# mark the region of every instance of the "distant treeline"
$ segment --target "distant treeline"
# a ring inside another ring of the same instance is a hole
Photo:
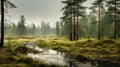
[[[26,25],[27,21],[26,23],[25,18],[22,14],[20,18],[20,19],[16,25],[15,22],[7,22],[7,20],[5,21],[5,25],[4,29],[5,31],[5,35],[12,36],[10,35],[15,36],[23,36],[30,35],[34,36],[45,35],[49,35],[53,34],[54,36],[55,32],[55,28],[53,27],[54,28],[50,27],[49,23],[43,22],[42,20],[41,25],[40,27],[40,25],[36,25],[33,23],[30,25]]]

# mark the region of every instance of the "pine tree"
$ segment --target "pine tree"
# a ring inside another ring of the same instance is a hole
[[[32,22],[31,27],[31,34],[34,35],[35,35],[36,29],[35,23],[34,25]]]
[[[0,1],[1,5],[0,4],[1,8],[1,11],[0,9],[1,15],[1,36],[0,47],[3,47],[4,45],[4,14],[6,9],[4,8],[8,8],[9,5],[11,9],[12,8],[16,8],[16,6],[8,0],[0,0],[1,2]],[[4,7],[4,5],[5,5],[5,6]]]
[[[67,1],[63,1],[61,2],[67,5],[61,10],[64,10],[63,14],[65,15],[61,18],[66,22],[64,23],[69,24],[69,37],[70,41],[74,40],[78,40],[78,31],[77,33],[78,29],[78,27],[79,23],[78,25],[79,16],[83,16],[84,12],[85,11],[83,11],[85,7],[84,8],[81,4],[87,0],[65,0]],[[76,19],[76,17],[77,17],[77,18]]]
[[[57,20],[56,25],[56,35],[59,36],[60,31],[59,22]]]
[[[73,32],[72,27],[73,29],[72,22],[72,0],[65,0],[67,1],[63,1],[61,2],[67,5],[63,8],[61,9],[65,11],[63,13],[64,17],[63,15],[62,19],[65,23],[66,29],[68,25],[69,25],[68,29],[69,27],[69,31],[65,30],[67,32],[69,32],[69,40],[72,41],[73,39]]]
[[[20,36],[22,36],[26,34],[26,30],[25,23],[25,19],[23,15],[21,15],[20,20],[17,25],[17,34]]]
[[[114,35],[113,36],[115,40],[117,37],[117,29],[119,29],[119,26],[117,26],[119,21],[120,21],[119,19],[120,17],[120,8],[119,10],[120,6],[120,0],[108,0],[107,3],[108,9],[108,13],[109,13],[114,17],[113,21],[114,19]]]
[[[4,45],[4,0],[1,0],[1,38],[0,47],[3,47]]]
[[[90,8],[94,10],[97,8],[98,8],[98,40],[101,40],[101,8],[103,8],[103,5],[105,0],[95,0],[93,4],[92,2],[93,6]]]

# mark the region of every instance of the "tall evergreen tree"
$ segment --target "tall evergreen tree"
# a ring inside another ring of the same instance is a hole
[[[120,8],[119,10],[120,6],[120,0],[107,0],[108,12],[109,13],[113,16],[114,19],[111,20],[114,20],[114,35],[113,36],[115,40],[117,37],[117,33],[118,35],[117,31],[119,28],[119,26],[118,26],[120,19],[119,21],[120,17]]]
[[[78,40],[79,31],[81,34],[82,32],[82,30],[78,30],[81,28],[81,25],[79,25],[83,23],[79,21],[82,20],[80,18],[86,19],[85,18],[85,11],[86,7],[82,6],[82,2],[83,3],[88,0],[74,0],[75,5],[73,6],[77,8],[75,8],[75,14],[74,12],[75,16],[74,14],[75,18],[74,21],[75,19],[75,27],[74,25],[75,28],[73,29],[77,30],[75,32],[76,35],[74,39],[77,40]]]
[[[61,2],[67,5],[63,8],[61,9],[65,11],[63,12],[64,16],[62,18],[62,19],[65,23],[66,28],[70,28],[69,29],[69,32],[67,29],[65,29],[66,33],[68,31],[69,33],[69,40],[72,41],[73,39],[73,32],[72,27],[73,29],[72,22],[72,9],[71,11],[72,7],[72,0],[65,0],[67,1],[63,1]],[[66,26],[70,25],[69,26],[69,27]]]
[[[8,6],[11,8],[16,8],[16,6],[8,0],[0,0],[1,2],[0,1],[1,5],[0,4],[1,8],[1,11],[0,9],[1,15],[1,34],[0,47],[4,46],[4,17],[5,11],[6,9],[4,8],[8,8]],[[4,5],[5,5],[5,6],[4,7]]]
[[[26,30],[25,23],[25,19],[23,15],[21,15],[20,20],[17,25],[17,34],[20,36],[22,36],[26,34]]]
[[[60,31],[59,22],[57,20],[56,25],[56,35],[59,36]]]
[[[4,0],[1,0],[1,38],[0,47],[3,47],[4,43]]]
[[[93,6],[90,8],[94,10],[97,8],[98,8],[98,40],[102,39],[101,38],[101,8],[103,8],[103,5],[105,0],[95,0],[93,4],[92,2]]]
[[[31,34],[34,35],[35,35],[36,29],[35,23],[34,25],[32,22],[31,27]]]
[[[66,4],[64,8],[61,10],[64,10],[63,15],[64,13],[64,17],[61,18],[66,21],[64,22],[67,24],[69,24],[69,34],[70,32],[69,38],[72,42],[72,40],[77,40],[78,38],[77,34],[78,36],[77,28],[78,30],[78,24],[79,16],[83,16],[84,10],[83,12],[84,8],[81,4],[87,0],[65,0],[67,1],[62,1],[62,3]]]

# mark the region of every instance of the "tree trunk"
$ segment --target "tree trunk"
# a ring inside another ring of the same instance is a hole
[[[70,34],[70,39],[69,37],[70,41],[74,40],[72,38],[72,17],[71,12],[72,14],[72,8],[71,10],[72,6],[70,6],[70,10],[71,8],[70,13],[70,28],[69,26],[70,30],[69,28]]]
[[[79,20],[78,22],[79,18],[78,13],[77,15],[77,22],[76,26],[77,24],[76,29],[76,40],[78,40],[78,36],[79,26],[79,22],[78,24]]]
[[[0,47],[3,47],[4,43],[4,0],[1,0],[1,38]]]
[[[116,39],[117,33],[116,34],[117,30],[117,26],[116,17],[116,0],[115,1],[115,18],[114,29],[114,39]]]
[[[76,37],[76,30],[75,25],[76,27],[75,18],[75,8],[76,10],[75,5],[75,0],[74,1],[74,41]]]
[[[98,40],[102,39],[100,38],[101,36],[101,31],[100,28],[101,30],[100,21],[101,23],[100,18],[100,12],[101,14],[100,9],[100,2],[99,5],[99,13],[98,24]]]

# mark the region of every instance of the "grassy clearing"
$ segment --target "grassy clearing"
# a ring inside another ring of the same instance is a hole
[[[38,44],[38,46],[45,48],[49,48],[57,50],[62,52],[66,52],[71,58],[79,59],[80,57],[78,56],[83,56],[90,59],[114,59],[119,60],[120,58],[120,39],[116,40],[108,39],[109,38],[99,41],[98,40],[93,38],[89,39],[86,39],[82,38],[77,41],[70,41],[65,38],[49,38],[33,37],[29,37],[25,36],[27,37],[6,37],[5,40],[5,46],[6,46],[12,49],[13,51],[14,49],[15,48],[25,42],[34,42]],[[43,65],[43,66],[44,67],[44,65],[45,64],[40,63],[40,65]],[[21,63],[18,63],[18,65],[21,65]],[[25,64],[23,63],[23,65],[27,65]],[[45,67],[48,67],[46,65]],[[9,40],[10,38],[10,42]]]

